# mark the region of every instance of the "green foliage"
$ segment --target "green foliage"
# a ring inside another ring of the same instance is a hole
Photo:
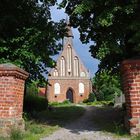
[[[32,83],[28,84],[26,88],[26,93],[31,95],[32,94],[38,94],[39,90],[38,89],[38,82],[36,81],[32,81]]]
[[[96,101],[92,102],[88,102],[86,103],[87,105],[98,106],[113,106],[115,104],[111,101]]]
[[[33,94],[26,94],[24,101],[24,112],[27,112],[31,114],[32,115],[37,114],[35,113],[43,110],[47,110],[48,104],[48,102],[46,98],[38,96],[39,95]]]
[[[23,136],[23,138],[25,140],[38,140],[43,137],[47,136],[51,134],[55,131],[58,130],[59,127],[57,126],[53,126],[46,124],[43,122],[38,123],[32,120],[33,121],[26,121],[26,126],[25,124],[26,130]]]
[[[7,137],[6,137],[0,136],[0,140],[11,140]]]
[[[94,93],[90,93],[88,98],[88,102],[92,102],[96,101],[96,98]]]
[[[49,102],[49,105],[52,106],[56,106],[62,104],[58,102]]]
[[[38,125],[31,125],[29,128],[30,132],[34,134],[40,134],[44,132],[44,130],[42,126]]]
[[[87,43],[91,41],[93,41],[92,45],[90,47],[90,51],[93,57],[98,59],[100,60],[99,71],[103,69],[107,69],[112,71],[113,73],[117,72],[120,65],[121,61],[128,58],[139,57],[140,55],[140,30],[138,30],[140,27],[140,20],[139,16],[140,10],[140,4],[139,0],[120,1],[118,0],[114,1],[108,0],[99,0],[95,1],[91,0],[76,0],[78,1],[72,0],[63,0],[61,5],[59,6],[63,7],[67,7],[65,8],[65,12],[70,16],[70,20],[71,24],[73,27],[77,27],[80,32],[80,38],[83,43]]]
[[[130,139],[132,140],[140,140],[140,135],[136,136],[134,136],[134,137]]]
[[[109,101],[113,101],[115,96],[119,96],[120,95],[122,91],[121,92],[120,80],[120,76],[117,74],[112,75],[110,71],[106,71],[104,70],[99,73],[97,73],[93,79],[93,85],[95,86],[95,90],[94,92],[98,101],[102,101],[104,100]]]
[[[94,93],[90,93],[88,97],[88,99],[84,99],[83,102],[84,103],[92,102],[96,101],[96,98]]]
[[[62,104],[71,104],[71,103],[68,99],[64,101],[63,100]]]
[[[66,100],[62,102],[52,102],[48,104],[51,106],[63,106],[70,105],[71,107],[72,103],[68,100]]]
[[[47,136],[53,133],[54,131],[58,130],[59,127],[57,126],[51,126],[44,123],[38,123],[34,121],[26,121],[25,124],[25,131],[21,131],[18,129],[13,129],[11,130],[10,137],[0,137],[0,140],[38,140],[43,137]]]
[[[56,23],[51,20],[51,16],[50,9],[51,6],[55,5],[56,0],[47,0],[49,1],[43,0],[40,4],[38,0],[15,0],[9,1],[11,0],[6,0],[1,2],[0,7],[0,18],[1,16],[0,25],[0,63],[4,63],[9,62],[13,63],[29,72],[30,73],[30,77],[29,79],[35,80],[40,79],[40,83],[41,82],[45,80],[42,74],[43,72],[48,73],[47,69],[45,68],[50,67],[54,67],[55,64],[51,56],[58,53],[58,52],[61,48],[61,45],[57,42],[63,37],[64,31],[64,22],[60,20],[60,23]]]
[[[88,103],[88,99],[84,99],[83,102],[84,103]]]
[[[18,129],[13,128],[12,130],[11,128],[10,139],[11,140],[23,140],[23,132],[22,132]]]

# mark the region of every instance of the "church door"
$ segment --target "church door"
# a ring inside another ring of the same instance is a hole
[[[71,89],[68,89],[67,93],[66,91],[66,99],[67,99],[71,102],[73,102],[73,91]]]

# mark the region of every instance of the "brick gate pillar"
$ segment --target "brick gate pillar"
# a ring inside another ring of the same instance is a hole
[[[10,129],[11,127],[15,127],[20,129],[24,129],[24,122],[22,118],[23,110],[23,105],[24,87],[25,79],[27,78],[29,74],[28,73],[12,64],[0,64],[0,133],[7,133]]]
[[[138,60],[126,60],[122,62],[121,71],[122,69],[122,77],[123,91],[125,95],[126,103],[126,111],[127,113],[125,119],[125,124],[128,129],[131,135],[132,134],[140,134],[140,59]]]

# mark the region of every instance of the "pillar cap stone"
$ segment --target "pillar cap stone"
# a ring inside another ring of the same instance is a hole
[[[122,73],[126,73],[126,71],[131,72],[135,70],[140,70],[140,59],[128,59],[123,61],[122,60],[121,67],[121,71]]]
[[[122,64],[134,64],[135,63],[140,64],[140,58],[138,59],[127,59],[123,61],[122,60]]]
[[[20,79],[24,79],[24,80],[28,78],[29,74],[29,73],[20,68],[15,65],[11,63],[3,63],[5,64],[0,64],[0,76],[14,76]]]

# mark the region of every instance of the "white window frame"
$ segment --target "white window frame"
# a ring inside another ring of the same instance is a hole
[[[84,89],[85,91],[84,87],[84,84],[83,83],[79,83],[79,94],[84,94]]]
[[[55,83],[54,86],[54,92],[55,96],[56,94],[60,94],[60,84],[59,83]]]

